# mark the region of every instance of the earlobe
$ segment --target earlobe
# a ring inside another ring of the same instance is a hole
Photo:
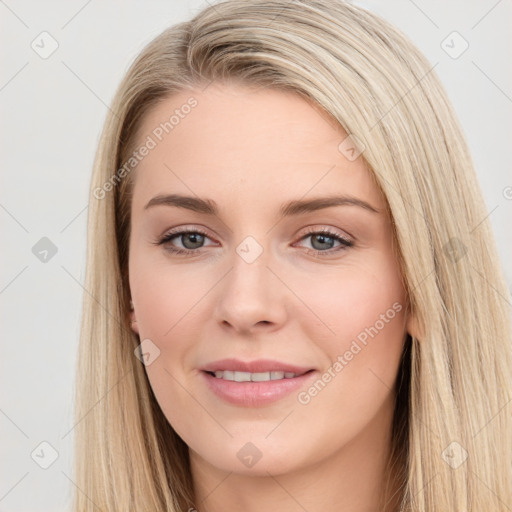
[[[417,316],[410,312],[409,311],[406,323],[406,329],[408,334],[415,339],[420,340],[423,338],[423,334],[420,328]]]
[[[130,309],[131,307],[130,315],[131,327],[132,331],[138,335],[139,335],[139,331],[137,323],[136,315],[134,310],[133,303],[134,302],[130,301]]]
[[[131,322],[131,327],[132,331],[138,335],[139,333],[139,331],[134,311],[130,314]]]

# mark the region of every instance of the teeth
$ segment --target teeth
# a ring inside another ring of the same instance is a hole
[[[251,376],[250,380],[256,382],[261,382],[270,380],[270,373],[268,372],[265,372],[261,373],[254,373],[250,374]]]
[[[235,372],[231,371],[226,371],[225,370],[224,375],[227,380],[234,380],[234,376]]]
[[[234,378],[233,380],[237,382],[244,382],[251,381],[251,374],[248,372],[243,372],[235,371],[234,374]]]
[[[253,373],[249,372],[229,371],[215,371],[215,377],[226,380],[240,382],[263,382],[273,380],[280,380],[284,378],[288,379],[296,377],[298,375],[292,372],[275,371],[269,372]]]

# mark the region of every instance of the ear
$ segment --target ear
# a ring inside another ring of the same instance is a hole
[[[130,305],[131,309],[130,314],[131,327],[132,331],[139,335],[139,330],[138,328],[136,316],[133,305],[133,302],[130,301]]]
[[[423,339],[423,334],[421,328],[420,328],[418,319],[416,315],[409,311],[407,315],[406,328],[407,331],[410,336],[418,340]]]

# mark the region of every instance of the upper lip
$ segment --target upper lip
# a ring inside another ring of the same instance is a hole
[[[234,371],[254,373],[277,371],[281,371],[293,373],[301,375],[313,369],[312,368],[293,365],[275,360],[261,359],[250,361],[245,361],[229,358],[211,362],[200,369],[207,372],[226,371]]]

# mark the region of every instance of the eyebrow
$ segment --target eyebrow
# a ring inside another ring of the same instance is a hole
[[[294,216],[336,206],[355,206],[377,214],[381,211],[365,201],[352,196],[332,196],[309,199],[310,200],[293,200],[280,206],[279,214],[281,217]],[[204,214],[218,216],[219,211],[217,205],[214,200],[176,194],[154,196],[144,207],[145,210],[155,206],[172,206],[185,209]]]

